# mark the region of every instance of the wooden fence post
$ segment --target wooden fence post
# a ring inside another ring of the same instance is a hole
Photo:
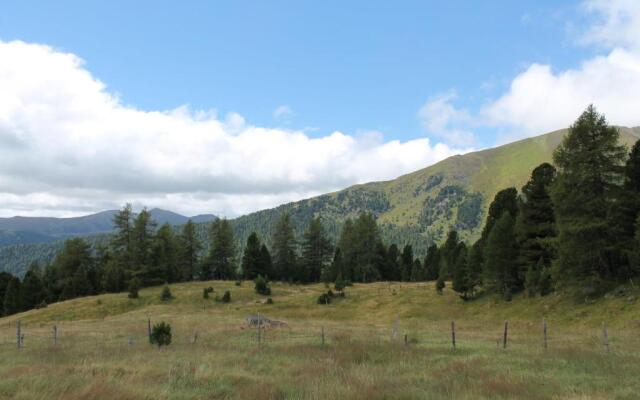
[[[408,336],[406,332],[404,335],[404,343],[406,347],[408,344]]]
[[[548,346],[547,326],[547,324],[546,319],[543,319],[543,341],[544,349],[547,350]]]
[[[257,330],[257,337],[258,345],[260,345],[261,339],[261,318],[259,313],[258,312]]]
[[[53,327],[53,340],[54,346],[57,346],[58,333],[57,332],[57,327],[55,324]]]
[[[607,327],[606,322],[603,322],[603,343],[607,351],[608,353],[609,351],[609,344],[608,331]]]
[[[21,322],[19,319],[17,322],[17,346],[19,350],[22,346],[22,342],[21,327]]]
[[[505,321],[504,327],[503,340],[503,348],[505,349],[507,348],[508,332],[508,321]]]
[[[149,317],[148,320],[148,339],[150,344],[152,341],[152,337],[151,322]]]
[[[455,322],[453,321],[451,321],[451,330],[452,346],[455,351],[456,348],[456,339],[455,326]]]

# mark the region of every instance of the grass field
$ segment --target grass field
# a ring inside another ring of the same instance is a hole
[[[502,398],[561,399],[637,399],[640,395],[640,308],[635,299],[638,293],[600,300],[593,304],[577,304],[558,295],[540,299],[517,298],[508,304],[488,296],[466,304],[449,291],[437,296],[432,284],[363,284],[347,288],[347,297],[325,306],[315,304],[316,297],[325,289],[322,285],[300,286],[273,284],[273,305],[263,304],[265,298],[255,294],[249,281],[237,288],[232,282],[200,282],[171,285],[174,299],[164,304],[159,300],[160,287],[141,290],[140,299],[131,300],[124,294],[110,294],[68,301],[0,320],[0,399],[241,399],[416,399],[498,399]],[[154,322],[167,321],[172,325],[173,343],[165,349],[150,346],[147,339],[147,317]],[[258,313],[287,323],[287,327],[267,329],[259,333],[246,325],[245,316]],[[231,289],[232,302],[228,305],[202,299],[202,289],[213,285],[216,295]],[[17,349],[16,324],[20,320],[25,347]],[[543,347],[542,318],[548,322],[548,350]],[[501,347],[505,319],[509,321],[507,349]],[[453,351],[451,340],[451,321],[455,319],[457,346]],[[607,323],[609,342],[608,350],[603,344],[603,322]],[[59,340],[55,347],[51,328],[58,326]]]

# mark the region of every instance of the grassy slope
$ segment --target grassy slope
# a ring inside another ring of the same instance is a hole
[[[273,305],[262,304],[263,297],[254,294],[249,282],[238,288],[229,282],[197,282],[170,286],[176,299],[164,304],[159,301],[160,287],[141,290],[141,299],[131,300],[124,294],[110,294],[68,301],[0,320],[0,398],[48,399],[53,398],[187,398],[457,398],[465,399],[514,398],[634,398],[640,389],[640,383],[636,378],[640,370],[640,310],[637,303],[626,298],[604,298],[591,305],[577,304],[558,296],[534,299],[518,298],[508,304],[489,297],[465,304],[449,291],[437,296],[432,284],[360,284],[347,289],[348,297],[328,306],[315,305],[315,299],[324,288],[320,285],[302,286],[273,285]],[[154,321],[165,320],[172,324],[175,343],[161,352],[146,343],[146,317]],[[289,327],[266,331],[264,343],[258,352],[255,329],[245,328],[244,317],[255,312],[287,322]],[[225,305],[201,299],[202,288],[213,285],[217,294],[230,288],[233,303]],[[550,351],[541,350],[540,322],[544,316],[549,323]],[[510,320],[510,344],[506,350],[497,348],[504,320]],[[600,340],[602,320],[608,322],[612,352],[606,353]],[[15,322],[21,319],[26,347],[19,351],[15,348]],[[450,351],[450,320],[457,321],[458,351]],[[390,339],[394,319],[398,318],[398,336],[408,333],[409,345]],[[59,326],[60,338],[58,349],[51,346],[51,325]],[[326,330],[326,347],[320,347],[321,326]],[[195,331],[199,334],[196,344],[189,343]]]

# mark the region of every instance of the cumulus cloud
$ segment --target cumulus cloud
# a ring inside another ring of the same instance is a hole
[[[232,216],[372,180],[388,179],[424,167],[461,151],[441,143],[435,144],[424,138],[407,141],[384,141],[381,135],[352,136],[338,131],[312,138],[302,131],[253,126],[235,112],[218,119],[214,111],[191,110],[186,106],[164,111],[146,111],[127,106],[100,81],[87,70],[79,57],[39,44],[0,41],[0,183],[1,215],[74,215],[119,206],[126,202],[142,205],[163,207],[187,214],[214,212]]]
[[[467,128],[472,121],[472,118],[467,110],[459,109],[454,106],[453,101],[457,98],[457,94],[453,89],[448,92],[431,97],[421,108],[418,113],[418,116],[424,129],[429,133],[441,139],[446,143],[465,146],[474,145],[476,141],[476,138],[472,131]]]
[[[633,0],[593,0],[582,3],[582,9],[589,13],[592,21],[578,38],[578,43],[605,46],[605,53],[584,61],[576,68],[556,71],[551,65],[534,63],[513,79],[506,93],[486,105],[476,117],[483,124],[503,130],[505,140],[535,135],[569,126],[589,104],[594,104],[614,124],[632,126],[640,125],[640,33],[640,2]]]

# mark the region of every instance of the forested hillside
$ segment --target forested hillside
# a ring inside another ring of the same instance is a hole
[[[480,237],[489,204],[499,190],[506,187],[520,187],[529,179],[531,171],[543,162],[551,162],[553,150],[559,145],[567,131],[561,130],[540,136],[526,139],[494,148],[452,157],[426,168],[400,177],[394,180],[357,185],[340,191],[282,205],[278,207],[249,214],[230,221],[235,233],[238,256],[251,232],[255,231],[263,242],[270,246],[274,228],[282,213],[288,213],[296,237],[301,236],[312,217],[320,216],[330,238],[335,241],[346,218],[355,217],[362,212],[372,213],[376,217],[383,238],[387,243],[410,244],[417,256],[424,256],[430,244],[444,242],[449,229],[456,229],[463,240],[472,241]],[[23,244],[0,247],[0,269],[22,275],[33,261],[51,262],[62,246],[62,241],[53,243]],[[640,128],[624,128],[620,129],[620,142],[629,148],[640,136]],[[207,223],[196,223],[196,233],[203,245],[202,254],[208,252]],[[92,243],[100,242],[104,237],[89,237]],[[162,220],[174,224],[184,222]],[[199,222],[199,218],[194,216],[194,222]]]

